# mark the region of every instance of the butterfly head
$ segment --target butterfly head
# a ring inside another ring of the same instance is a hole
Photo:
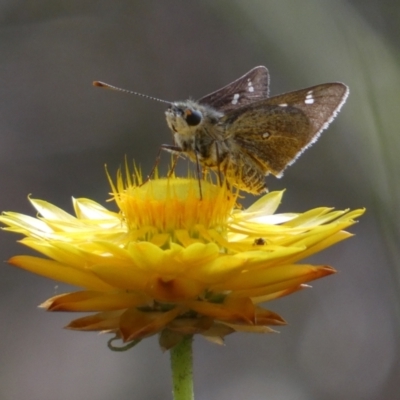
[[[194,102],[189,101],[187,102],[176,102],[172,103],[165,113],[167,121],[169,127],[175,134],[184,135],[192,135],[203,122],[203,112],[199,106]]]

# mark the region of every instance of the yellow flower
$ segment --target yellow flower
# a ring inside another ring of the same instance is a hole
[[[283,192],[273,192],[262,197],[245,211],[237,206],[237,194],[206,181],[201,181],[201,199],[198,179],[156,179],[141,186],[137,184],[138,178],[125,180],[118,174],[116,185],[112,184],[113,197],[120,211],[110,211],[94,201],[86,199],[72,199],[76,217],[45,201],[29,199],[40,215],[36,218],[12,212],[5,212],[0,219],[8,227],[4,229],[26,235],[20,242],[42,254],[47,258],[22,255],[9,259],[10,264],[64,283],[79,286],[84,290],[59,295],[49,299],[40,306],[50,311],[70,311],[95,313],[69,322],[68,329],[111,332],[126,342],[134,342],[159,332],[161,346],[168,349],[181,340],[184,335],[198,333],[215,342],[221,342],[224,336],[235,331],[266,333],[272,331],[270,326],[286,324],[282,317],[264,308],[260,304],[292,293],[306,287],[305,283],[334,273],[335,269],[324,265],[296,264],[300,260],[350,236],[344,229],[365,211],[334,211],[328,208],[317,208],[301,214],[274,214],[281,200]]]

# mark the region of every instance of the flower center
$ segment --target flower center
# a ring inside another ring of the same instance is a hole
[[[200,181],[201,187],[201,199],[200,194],[199,181],[195,179],[166,178],[148,181],[141,186],[126,183],[122,191],[120,184],[118,192],[114,193],[116,201],[122,213],[124,220],[130,231],[152,228],[157,233],[172,233],[177,230],[183,230],[188,231],[190,236],[194,235],[199,226],[208,229],[224,230],[229,216],[236,202],[237,195],[233,194],[224,186],[220,187],[204,180]]]

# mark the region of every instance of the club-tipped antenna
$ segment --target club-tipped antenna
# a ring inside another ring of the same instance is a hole
[[[93,86],[109,89],[127,93],[139,96],[156,101],[164,103],[171,105],[172,103],[168,101],[164,100],[137,92],[125,89],[120,88],[100,81],[93,81]]]

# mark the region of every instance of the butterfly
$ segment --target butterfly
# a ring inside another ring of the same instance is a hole
[[[255,194],[266,192],[265,176],[271,174],[280,177],[287,166],[291,165],[303,151],[316,141],[321,133],[334,119],[347,98],[349,90],[345,84],[337,82],[322,84],[275,96],[269,98],[269,73],[265,66],[257,66],[241,77],[220,89],[205,96],[196,101],[191,100],[172,102],[155,99],[170,104],[165,113],[167,123],[173,134],[175,143],[173,145],[163,144],[161,149],[187,156],[199,166],[223,173],[228,183],[241,190]],[[95,82],[95,86],[102,86],[119,89],[101,82]]]

